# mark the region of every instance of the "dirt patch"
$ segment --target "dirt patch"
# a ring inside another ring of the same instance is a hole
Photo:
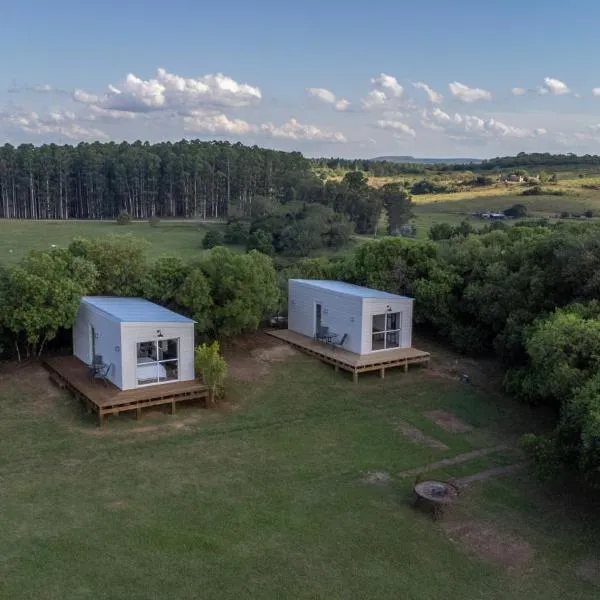
[[[126,502],[121,500],[117,500],[109,503],[106,505],[108,509],[114,510],[118,510],[123,509],[127,507],[127,503]]]
[[[398,420],[394,422],[394,427],[410,440],[420,445],[440,450],[447,450],[448,446],[437,440],[425,434],[405,421]]]
[[[443,526],[450,539],[457,542],[481,560],[490,564],[508,569],[517,570],[524,569],[531,565],[535,555],[535,550],[527,541],[513,534],[498,529],[491,524],[478,522],[456,522],[452,523],[445,523]]]
[[[600,559],[594,559],[596,558],[583,561],[579,564],[576,570],[576,573],[579,578],[587,582],[600,587]]]
[[[295,350],[273,337],[260,331],[228,340],[223,349],[223,355],[227,362],[228,374],[236,381],[249,382],[259,380],[265,377],[270,372],[270,363],[282,362],[288,358],[297,354]]]
[[[437,425],[449,432],[454,433],[462,433],[470,431],[472,427],[464,422],[454,415],[444,410],[435,410],[426,412],[425,415]]]
[[[364,474],[363,478],[363,482],[370,485],[388,485],[391,481],[391,477],[389,473],[382,471],[372,471]]]

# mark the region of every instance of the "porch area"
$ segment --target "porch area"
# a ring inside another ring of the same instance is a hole
[[[336,371],[341,370],[352,373],[354,382],[358,382],[359,373],[378,371],[381,378],[385,378],[386,369],[401,367],[407,371],[410,364],[421,364],[427,366],[430,359],[430,353],[413,348],[397,348],[379,351],[371,354],[359,355],[331,345],[316,340],[289,330],[274,329],[265,331],[267,334],[287,343],[296,349],[304,353],[317,358],[323,362],[333,365]]]
[[[111,383],[91,379],[88,365],[74,356],[62,356],[49,358],[43,363],[51,378],[60,387],[68,390],[78,399],[83,402],[89,413],[95,412],[98,417],[98,424],[102,426],[106,415],[116,414],[129,411],[136,411],[136,419],[141,417],[142,409],[153,406],[168,405],[171,413],[175,413],[177,402],[206,400],[208,396],[208,389],[202,384],[195,381],[186,381],[152,385],[130,390],[121,390]]]

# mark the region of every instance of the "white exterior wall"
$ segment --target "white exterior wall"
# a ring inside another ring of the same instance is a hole
[[[288,285],[288,329],[308,337],[314,337],[316,330],[316,315],[315,308],[316,304],[322,304],[322,325],[341,336],[348,333],[348,337],[342,348],[360,355],[362,334],[361,330],[362,298],[324,289],[296,280],[290,279]]]
[[[386,299],[364,298],[363,302],[362,321],[362,337],[361,354],[367,354],[372,352],[372,316],[389,312],[393,313],[397,312],[401,313],[401,328],[400,347],[405,348],[412,348],[413,299],[408,298],[404,299]],[[385,310],[388,305],[392,311]]]
[[[162,340],[179,338],[179,381],[195,380],[194,357],[194,323],[121,323],[121,350],[123,366],[123,382],[122,389],[132,389],[137,387],[136,366],[137,368],[137,342],[152,341],[158,339],[156,335],[158,329],[163,333]]]
[[[120,351],[120,322],[108,316],[103,312],[87,304],[82,302],[79,308],[73,328],[73,343],[74,355],[86,364],[90,364],[93,360],[92,349],[91,326],[95,329],[97,336],[95,343],[95,353],[102,356],[104,364],[112,364],[108,374],[108,379],[117,387],[122,388],[122,355]]]

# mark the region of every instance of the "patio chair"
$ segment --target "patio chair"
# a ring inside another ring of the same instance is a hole
[[[329,327],[325,326],[319,326],[316,332],[315,337],[317,341],[324,341],[327,337],[329,334]]]
[[[103,355],[94,355],[91,364],[89,365],[89,369],[90,379],[94,380],[97,372],[103,365]]]
[[[98,366],[94,374],[94,380],[99,379],[103,382],[106,387],[110,381],[108,378],[109,373],[112,366],[112,362],[107,364],[103,364]]]
[[[348,333],[344,333],[341,338],[340,340],[334,339],[332,342],[332,346],[335,348],[339,348],[343,347],[344,343],[345,343],[348,337]]]

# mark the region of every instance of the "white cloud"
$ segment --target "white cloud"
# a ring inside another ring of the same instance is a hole
[[[17,129],[25,133],[36,136],[41,136],[53,134],[67,138],[74,141],[91,140],[103,140],[108,139],[107,135],[99,129],[86,127],[80,124],[81,119],[71,111],[55,111],[42,115],[34,111],[29,112],[8,112],[0,113],[0,124]]]
[[[241,119],[231,119],[224,114],[207,114],[200,111],[195,112],[183,118],[185,129],[190,132],[220,134],[226,134],[245,135],[257,131],[257,127]]]
[[[549,93],[553,95],[560,95],[569,94],[571,91],[565,83],[559,80],[554,78],[546,77],[544,80],[543,86],[538,89],[539,93],[544,94]]]
[[[334,93],[324,88],[307,88],[307,92],[309,96],[327,104],[332,105],[335,110],[340,111],[344,111],[350,106],[350,102],[343,98],[337,98]]]
[[[398,98],[402,96],[404,90],[395,77],[381,72],[378,76],[371,79],[371,83],[377,88],[381,88],[387,92],[393,97]]]
[[[430,87],[430,86],[423,82],[412,83],[415,88],[424,90],[429,98],[430,102],[437,104],[441,104],[443,101],[443,96],[439,93]]]
[[[367,96],[361,99],[361,104],[364,109],[368,110],[373,108],[378,107],[384,106],[388,98],[386,94],[382,91],[378,90],[371,90],[367,95]]]
[[[492,95],[489,91],[479,88],[471,88],[457,81],[449,83],[449,89],[454,96],[467,103],[471,103],[480,100],[492,100]]]
[[[263,133],[274,138],[280,138],[294,140],[305,140],[344,143],[348,141],[342,132],[333,132],[324,130],[314,125],[300,123],[295,118],[291,118],[281,126],[277,126],[270,122],[263,124],[260,128]]]
[[[519,87],[513,87],[511,91],[512,94],[516,96],[521,96],[527,94],[527,89]]]
[[[416,137],[416,131],[403,122],[390,120],[378,120],[376,125],[380,128],[385,130],[394,132],[395,134],[403,136]]]
[[[188,78],[168,72],[160,67],[154,79],[143,80],[130,72],[119,86],[108,85],[109,92],[101,96],[81,90],[76,90],[73,95],[76,101],[86,104],[92,104],[104,109],[131,112],[146,112],[164,110],[191,110],[202,106],[225,107],[241,107],[260,102],[262,95],[260,89],[245,83],[240,83],[220,73],[206,75],[199,78]]]
[[[598,88],[593,88],[592,92],[593,96],[597,97],[600,96],[600,87],[596,87]]]
[[[509,125],[492,117],[487,119],[471,115],[461,115],[457,113],[451,115],[438,108],[436,108],[431,111],[423,111],[423,118],[421,122],[427,128],[439,131],[444,131],[452,135],[465,135],[480,137],[498,137],[529,138],[546,134],[546,130],[542,128],[532,130]]]

